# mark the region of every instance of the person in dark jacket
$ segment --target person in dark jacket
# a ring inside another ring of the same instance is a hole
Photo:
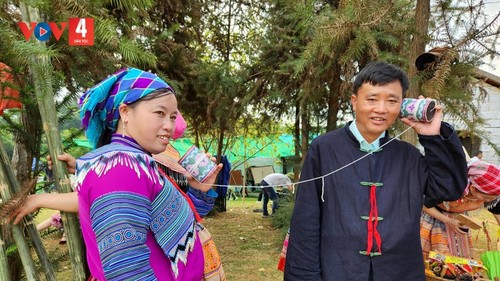
[[[355,119],[344,127],[317,137],[311,144],[303,166],[290,228],[290,237],[287,253],[284,280],[289,281],[317,281],[321,280],[336,281],[367,281],[426,280],[419,233],[420,221],[424,195],[445,200],[456,200],[461,196],[467,183],[467,165],[460,141],[452,127],[441,121],[443,115],[441,104],[435,107],[436,112],[431,122],[413,122],[406,118],[401,119],[403,123],[413,127],[425,152],[425,156],[415,147],[408,143],[389,137],[388,130],[396,121],[400,112],[401,103],[409,84],[406,74],[398,68],[385,62],[371,62],[357,75],[354,82],[354,93],[351,98]]]

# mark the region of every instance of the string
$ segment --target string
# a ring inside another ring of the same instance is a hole
[[[295,186],[295,185],[308,182],[313,181],[320,179],[322,179],[322,183],[324,188],[324,178],[325,178],[338,172],[352,165],[373,154],[373,151],[371,151],[366,154],[355,160],[343,166],[328,173],[324,175],[313,178],[291,183],[291,185]],[[417,123],[414,123],[406,129],[395,137],[391,139],[387,142],[380,146],[379,150],[380,149],[387,145],[391,142],[398,138],[403,134],[412,128]],[[242,187],[242,185],[224,185],[214,184],[210,186],[217,187]],[[246,185],[245,184],[245,188],[262,188],[262,186]],[[276,187],[283,186],[282,184],[280,185],[268,185],[271,187]],[[211,185],[202,183],[200,184],[207,185]],[[325,191],[322,191],[322,198],[323,196],[323,192]]]

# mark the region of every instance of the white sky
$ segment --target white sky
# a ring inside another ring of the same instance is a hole
[[[488,14],[491,18],[500,12],[500,0],[485,0],[486,6],[486,14]],[[498,56],[492,61],[493,68],[489,66],[486,65],[481,67],[480,68],[497,76],[500,76],[500,56]],[[497,46],[497,50],[499,50],[500,46]]]

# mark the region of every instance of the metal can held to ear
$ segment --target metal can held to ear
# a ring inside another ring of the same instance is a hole
[[[400,118],[407,118],[414,121],[419,122],[431,122],[435,114],[435,110],[436,102],[435,100],[427,99],[422,99],[404,98],[401,104]]]
[[[208,177],[214,172],[216,168],[216,164],[206,156],[206,154],[201,151],[195,146],[193,145],[186,153],[178,162],[181,166],[185,168],[189,173],[199,181],[203,183],[206,179]]]

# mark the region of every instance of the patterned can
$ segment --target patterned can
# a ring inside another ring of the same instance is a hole
[[[400,118],[407,118],[414,121],[421,122],[431,122],[435,114],[435,107],[436,103],[435,100],[426,99],[422,99],[404,98],[401,104]]]
[[[204,182],[207,177],[213,173],[216,168],[216,164],[206,156],[206,154],[199,150],[196,146],[192,146],[186,153],[178,162],[181,166],[185,168],[190,174],[200,182]]]

